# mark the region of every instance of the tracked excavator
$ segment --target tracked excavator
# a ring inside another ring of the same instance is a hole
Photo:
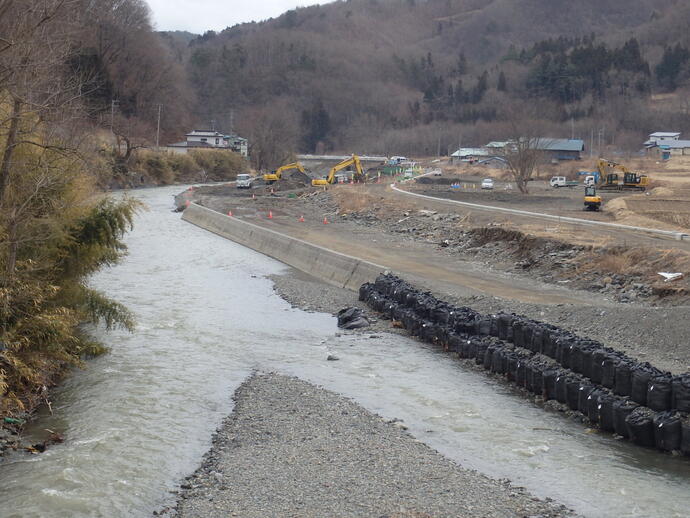
[[[284,172],[289,171],[294,169],[306,174],[304,167],[299,162],[295,162],[284,165],[280,167],[275,171],[271,173],[264,174],[263,179],[266,183],[270,184],[280,180]]]
[[[320,179],[312,179],[312,186],[323,186],[335,183],[337,173],[354,165],[354,170],[353,177],[356,182],[364,181],[365,175],[359,158],[356,154],[351,157],[339,163],[332,168],[331,168],[327,177]]]
[[[598,188],[601,190],[638,190],[645,191],[649,183],[649,176],[636,173],[631,171],[625,166],[616,162],[604,159],[598,159],[597,168],[599,172],[599,183]]]
[[[583,210],[588,211],[600,211],[602,202],[602,198],[596,192],[596,188],[592,185],[585,186],[584,206]]]

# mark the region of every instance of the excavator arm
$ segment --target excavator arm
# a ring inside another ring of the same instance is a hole
[[[284,172],[294,169],[306,174],[304,167],[298,161],[293,163],[287,164],[280,167],[273,173],[264,174],[263,177],[264,181],[271,183],[277,181],[281,179]]]
[[[312,180],[312,186],[318,186],[327,185],[335,183],[336,173],[351,166],[355,166],[355,171],[354,175],[357,180],[364,180],[364,172],[359,157],[353,154],[352,157],[345,160],[337,164],[332,168],[330,170],[328,176],[324,179],[316,179]]]

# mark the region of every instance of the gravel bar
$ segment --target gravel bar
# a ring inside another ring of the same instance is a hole
[[[234,395],[235,409],[214,437],[212,449],[207,453],[200,468],[183,483],[176,511],[179,518],[262,517],[375,517],[379,518],[476,517],[547,517],[574,516],[565,507],[535,498],[523,489],[511,486],[508,481],[495,481],[473,471],[463,469],[408,434],[399,423],[387,422],[345,398],[295,378],[271,373],[254,375],[240,386]]]

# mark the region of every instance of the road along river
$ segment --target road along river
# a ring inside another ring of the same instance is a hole
[[[93,276],[92,285],[129,306],[138,315],[139,325],[136,333],[92,331],[112,349],[74,373],[54,394],[53,415],[40,416],[29,431],[38,439],[45,428],[64,433],[66,441],[35,457],[17,453],[0,464],[0,517],[145,517],[175,500],[170,492],[198,465],[216,427],[232,409],[231,393],[253,370],[274,371],[294,375],[340,393],[384,417],[404,419],[412,434],[448,457],[497,478],[508,478],[539,496],[554,498],[591,517],[685,517],[690,506],[690,461],[649,451],[592,432],[560,415],[531,404],[501,382],[466,369],[443,354],[407,338],[391,335],[371,339],[365,334],[336,336],[335,319],[329,315],[299,311],[275,295],[266,276],[288,270],[277,262],[186,223],[170,211],[176,187],[135,192],[151,209],[138,217],[135,230],[126,238],[131,253],[121,264]],[[330,351],[338,355],[340,362],[325,361]]]

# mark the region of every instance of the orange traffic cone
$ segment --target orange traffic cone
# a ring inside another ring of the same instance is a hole
[[[304,216],[302,215],[301,215],[298,221],[301,222],[305,222]]]
[[[229,210],[227,215],[230,217],[234,216],[233,215],[233,214],[231,210]]]
[[[324,216],[323,224],[326,225],[329,223],[326,216],[325,218]]]
[[[269,211],[268,215],[268,219],[273,219],[273,216],[272,211]]]
[[[253,200],[256,199],[255,196],[254,192],[253,194],[252,192],[252,198]]]

